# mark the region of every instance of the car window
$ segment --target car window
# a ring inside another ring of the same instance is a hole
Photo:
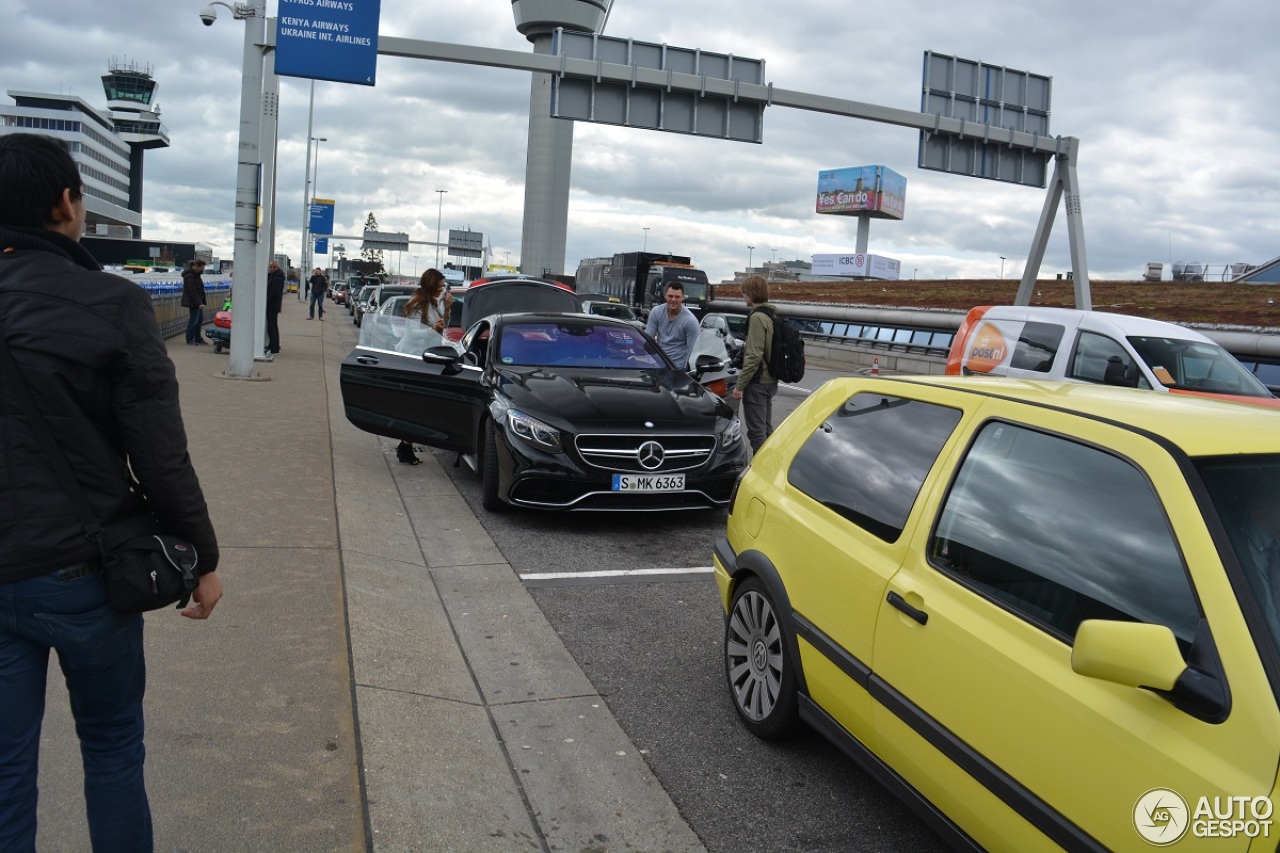
[[[1245,612],[1251,609],[1243,604],[1251,599],[1261,612],[1269,638],[1260,641],[1280,650],[1280,493],[1274,486],[1280,479],[1280,457],[1274,455],[1258,456],[1237,455],[1196,460],[1196,465],[1243,573],[1247,587],[1235,590]]]
[[[795,456],[787,475],[790,484],[815,500],[887,542],[897,541],[925,478],[962,415],[958,410],[918,401],[867,392],[855,394],[824,421]]]
[[[636,320],[635,312],[628,306],[618,303],[593,302],[588,304],[588,312],[597,315],[626,320]]]
[[[1047,373],[1051,368],[1065,331],[1063,325],[1030,321],[1025,323],[1019,334],[1010,363],[1010,368],[1015,368]]]
[[[430,347],[448,344],[438,332],[422,323],[419,318],[405,318],[404,307],[410,297],[402,294],[390,298],[374,311],[365,315],[360,326],[359,347],[417,356]]]
[[[502,366],[568,366],[605,369],[661,368],[666,366],[654,343],[632,328],[586,322],[527,322],[503,325],[497,357]]]
[[[1090,332],[1081,332],[1077,340],[1071,363],[1070,378],[1082,381],[1101,384],[1108,381],[1108,376],[1115,376],[1118,370],[1124,378],[1134,377],[1134,384],[1141,382],[1142,387],[1149,387],[1145,381],[1140,379],[1134,360],[1119,342],[1107,336]],[[1107,384],[1131,384],[1128,382],[1118,382],[1112,381]]]
[[[1156,337],[1134,337],[1127,339],[1161,382],[1168,387],[1214,393],[1224,393],[1268,397],[1270,393],[1237,359],[1216,343]]]
[[[929,549],[933,564],[965,584],[1070,643],[1081,621],[1092,618],[1154,623],[1168,626],[1182,643],[1191,644],[1199,619],[1199,610],[1182,559],[1163,510],[1146,476],[1129,462],[1103,450],[1070,439],[1000,422],[984,425],[968,451],[943,506]]]

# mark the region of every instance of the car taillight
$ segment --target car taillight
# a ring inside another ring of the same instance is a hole
[[[447,327],[442,334],[444,338],[452,342],[457,342],[461,340],[463,336],[463,329],[460,327]]]

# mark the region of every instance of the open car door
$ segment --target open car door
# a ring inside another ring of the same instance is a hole
[[[345,413],[350,423],[367,432],[469,454],[476,450],[476,428],[489,396],[480,385],[481,367],[462,357],[460,348],[417,320],[382,312],[365,316],[359,345],[341,363],[340,384]]]

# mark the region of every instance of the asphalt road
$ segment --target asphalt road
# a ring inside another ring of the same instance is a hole
[[[724,511],[637,514],[508,512],[494,515],[480,507],[479,478],[464,464],[447,470],[509,563],[522,575],[559,575],[529,583],[532,595],[707,849],[715,853],[945,850],[943,843],[906,808],[823,739],[810,732],[787,742],[765,742],[749,734],[738,722],[724,683],[722,651],[723,616],[710,572],[712,543],[724,531]],[[684,574],[611,578],[562,576],[614,570],[692,569]],[[805,398],[803,389],[783,388],[775,400],[775,425]],[[837,372],[810,368],[803,385],[814,387]]]

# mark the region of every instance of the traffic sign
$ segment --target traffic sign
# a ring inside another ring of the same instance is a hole
[[[275,52],[275,74],[280,75],[374,86],[376,75],[380,0],[279,0]]]

